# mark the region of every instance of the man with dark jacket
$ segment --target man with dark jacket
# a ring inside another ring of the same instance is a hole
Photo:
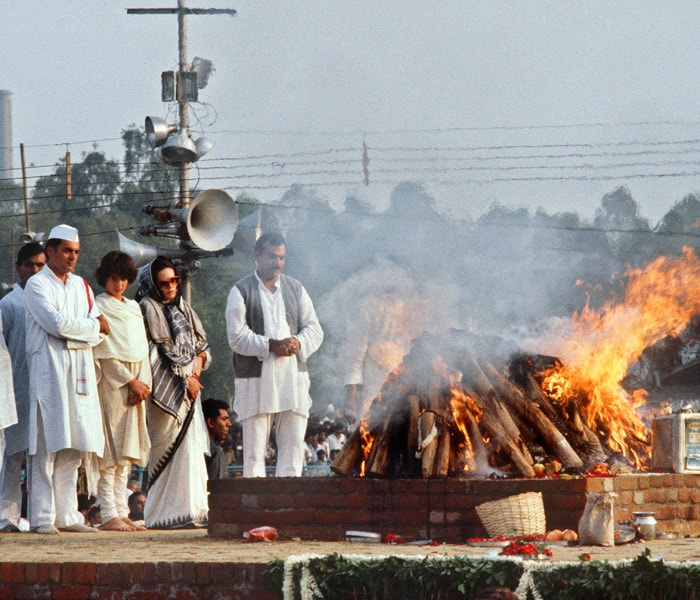
[[[223,479],[228,477],[227,468],[227,461],[223,450],[222,445],[228,434],[231,424],[228,411],[228,405],[225,401],[212,398],[208,398],[202,402],[202,408],[210,440],[210,456],[206,457],[208,476],[209,479]]]
[[[226,320],[228,341],[233,353],[235,377],[235,395],[234,408],[243,427],[243,477],[265,477],[265,454],[273,427],[277,451],[276,476],[301,476],[304,463],[304,441],[311,402],[309,391],[310,383],[306,361],[322,345],[323,333],[309,294],[299,281],[281,273],[286,261],[286,242],[280,233],[267,232],[257,240],[253,254],[256,264],[255,272],[235,283],[227,299]]]

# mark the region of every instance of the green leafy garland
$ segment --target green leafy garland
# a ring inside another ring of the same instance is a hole
[[[533,578],[536,587],[543,599],[556,598],[563,600],[640,600],[691,600],[700,598],[700,563],[694,562],[678,563],[652,559],[648,547],[643,554],[631,561],[624,561],[624,564],[594,561],[538,572]]]
[[[265,575],[268,587],[285,600],[400,600],[443,600],[472,599],[478,590],[491,586],[502,586],[516,591],[522,600],[683,600],[700,599],[700,563],[667,563],[652,558],[648,549],[634,560],[613,561],[583,561],[579,563],[531,563],[516,559],[452,557],[360,557],[335,554],[320,556],[292,557],[286,561],[276,559],[267,564]]]

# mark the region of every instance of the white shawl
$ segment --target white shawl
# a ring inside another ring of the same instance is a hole
[[[121,301],[105,293],[96,296],[96,303],[109,324],[110,332],[93,350],[94,359],[106,359],[111,358],[126,362],[139,362],[148,355],[148,344],[141,309],[136,301],[126,298]]]

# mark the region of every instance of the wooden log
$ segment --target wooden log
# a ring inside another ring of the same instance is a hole
[[[476,396],[485,396],[493,391],[493,387],[486,376],[475,358],[470,355],[463,355],[460,359],[460,367],[463,377],[462,383],[474,391]]]
[[[608,456],[599,438],[585,422],[581,416],[576,400],[572,399],[563,406],[553,403],[544,393],[534,376],[530,374],[528,378],[528,393],[533,400],[548,416],[555,415],[549,419],[562,424],[566,437],[572,447],[585,462],[595,462],[607,460]]]
[[[550,399],[545,395],[539,383],[532,373],[528,373],[525,377],[525,391],[528,397],[539,406],[542,411],[546,414],[549,419],[559,427],[566,427],[566,420],[562,411],[552,403]]]
[[[506,453],[519,473],[526,477],[534,477],[533,460],[527,450],[523,451],[506,433],[497,414],[495,412],[493,407],[496,402],[492,399],[485,400],[471,392],[470,395],[475,398],[483,412],[481,420],[481,426],[483,430],[493,441],[498,446]]]
[[[359,426],[350,436],[340,453],[336,457],[331,466],[331,470],[336,474],[343,477],[347,476],[353,469],[359,469],[363,456],[362,439]]]
[[[570,430],[571,429],[579,433],[583,440],[581,446],[587,459],[591,462],[601,462],[605,461],[609,458],[609,454],[605,449],[600,439],[585,422],[582,417],[578,408],[578,404],[572,400],[565,409],[569,417]]]
[[[500,398],[493,395],[490,398],[490,403],[493,413],[503,427],[505,434],[519,450],[526,462],[530,465],[534,464],[534,460],[523,438],[520,430],[514,421],[511,412],[504,401]]]
[[[462,356],[460,365],[463,369],[463,374],[469,374],[469,380],[477,386],[473,395],[484,412],[482,422],[486,427],[488,422],[493,426],[494,421],[500,423],[499,428],[511,443],[503,444],[504,440],[500,438],[499,443],[510,454],[517,448],[516,458],[521,464],[517,466],[520,473],[530,472],[534,474],[532,467],[534,461],[522,438],[521,432],[510,414],[501,401],[496,390],[482,369],[478,361],[473,356]]]
[[[418,448],[418,433],[420,409],[420,400],[419,396],[415,394],[411,394],[408,398],[409,410],[407,437],[407,452],[410,457],[415,457],[415,454]]]
[[[435,458],[434,472],[434,476],[438,478],[445,478],[449,475],[450,467],[451,441],[450,430],[446,427],[440,427],[440,431]]]
[[[463,446],[459,446],[450,452],[449,459],[449,465],[448,469],[450,474],[460,474],[460,473],[473,471],[474,470],[467,465],[467,449]]]
[[[546,416],[539,406],[528,399],[523,392],[504,377],[490,364],[483,368],[486,375],[503,398],[513,410],[520,414],[525,421],[537,431],[542,440],[544,446],[551,452],[558,457],[564,467],[581,467],[584,463],[571,446],[565,437]]]
[[[467,464],[470,469],[476,473],[485,473],[489,471],[488,456],[488,451],[483,439],[483,435],[475,418],[471,413],[467,413],[466,418],[467,431],[473,455],[473,465]]]
[[[389,461],[394,415],[390,412],[386,417],[383,427],[378,431],[373,444],[367,461],[366,472],[366,476],[385,477],[389,465]]]
[[[423,478],[428,478],[432,477],[434,473],[435,455],[437,451],[438,440],[438,436],[436,418],[436,413],[429,411],[425,411],[420,415],[419,424],[421,431],[420,443],[421,459],[421,471]]]
[[[482,412],[475,400],[466,392],[462,384],[458,383],[450,392],[449,404],[451,412],[449,422],[453,430],[451,461],[450,472],[454,473],[464,471],[474,472],[478,463],[488,465],[488,454],[481,433],[478,428],[478,423],[477,419],[481,418]]]

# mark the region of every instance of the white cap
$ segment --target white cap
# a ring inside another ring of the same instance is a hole
[[[56,226],[51,230],[49,234],[48,239],[59,239],[75,243],[79,242],[78,230],[76,228],[66,224],[62,224],[57,226]]]

